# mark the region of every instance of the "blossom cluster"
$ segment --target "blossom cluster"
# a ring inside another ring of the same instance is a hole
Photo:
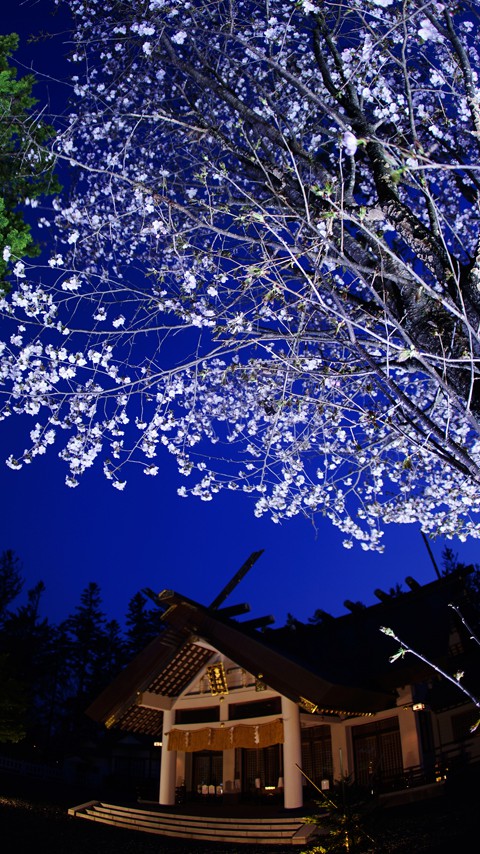
[[[26,447],[12,452],[7,464],[16,469],[55,446],[68,467],[67,485],[76,486],[85,469],[98,464],[116,489],[126,488],[128,463],[140,463],[146,475],[159,475],[161,452],[173,453],[185,484],[180,491],[210,501],[222,488],[251,492],[256,515],[268,513],[275,522],[299,514],[323,514],[344,533],[346,547],[358,540],[365,549],[382,549],[382,530],[389,522],[420,522],[425,533],[478,537],[480,458],[478,368],[480,345],[478,160],[480,139],[479,54],[469,4],[384,0],[210,2],[69,0],[75,23],[72,58],[74,103],[53,144],[55,156],[72,170],[72,187],[55,202],[48,220],[54,252],[42,263],[21,263],[3,246],[3,258],[12,264],[12,288],[0,301],[5,335],[0,346],[1,418],[27,413],[36,420]]]

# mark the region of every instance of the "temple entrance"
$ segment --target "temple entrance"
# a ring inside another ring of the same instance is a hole
[[[302,748],[302,769],[310,780],[320,788],[323,780],[328,779],[331,786],[334,782],[333,773],[333,759],[332,754],[331,731],[329,725],[319,725],[302,728],[301,734]],[[314,786],[307,785],[309,793],[313,796],[315,792]]]
[[[194,793],[202,794],[202,786],[211,786],[215,787],[215,794],[218,788],[223,782],[223,753],[220,751],[200,751],[192,753],[192,789]]]
[[[279,782],[283,776],[283,758],[282,745],[276,744],[268,747],[256,749],[242,748],[236,750],[236,761],[237,775],[240,779],[242,792],[248,795],[263,794],[277,790]]]
[[[403,772],[402,746],[400,737],[398,717],[395,716],[381,721],[354,727],[352,729],[352,740],[354,753],[355,781],[360,785],[373,791],[384,788],[391,781],[399,777]]]

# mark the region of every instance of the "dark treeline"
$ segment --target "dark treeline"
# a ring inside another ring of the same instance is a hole
[[[41,615],[41,599],[46,587],[41,580],[27,592],[27,604],[15,604],[25,586],[20,559],[9,549],[0,554],[0,749],[13,743],[24,747],[26,753],[53,759],[62,757],[72,752],[94,733],[95,726],[84,713],[91,701],[111,680],[161,629],[161,611],[140,590],[129,602],[123,630],[116,619],[108,620],[103,608],[101,589],[97,583],[91,582],[83,591],[75,611],[59,624],[53,623]]]

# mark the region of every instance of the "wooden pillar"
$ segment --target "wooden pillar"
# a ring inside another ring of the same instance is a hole
[[[169,710],[163,712],[163,724],[162,747],[160,774],[159,801],[160,805],[175,805],[176,770],[176,751],[172,751],[168,750],[168,735],[174,724],[174,714],[173,710]]]
[[[284,805],[285,809],[303,807],[303,794],[302,775],[300,769],[302,764],[301,747],[300,715],[298,705],[292,701],[282,696],[282,712],[284,731],[283,757],[284,765]]]

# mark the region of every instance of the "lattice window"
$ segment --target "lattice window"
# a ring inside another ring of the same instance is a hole
[[[261,749],[241,749],[241,753],[237,758],[237,767],[241,764],[242,772],[242,790],[248,792],[254,792],[257,788],[272,787],[277,787],[278,781],[282,774],[282,753],[280,745],[273,745],[273,746]]]
[[[323,726],[309,727],[302,730],[302,768],[305,773],[315,784],[319,785],[323,779],[333,780],[333,764],[330,726],[325,725]]]
[[[396,716],[381,721],[352,728],[352,738],[354,750],[355,780],[361,785],[369,786],[381,784],[403,773],[403,762],[398,717]]]

